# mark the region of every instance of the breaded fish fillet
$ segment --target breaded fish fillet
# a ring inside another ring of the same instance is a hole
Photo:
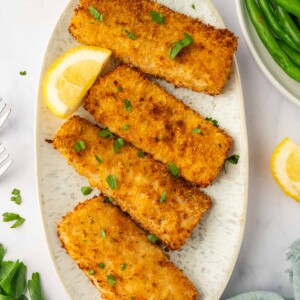
[[[114,139],[107,137],[98,137],[99,128],[91,124],[84,119],[77,117],[72,117],[61,127],[54,140],[53,145],[77,171],[81,175],[85,176],[89,181],[91,186],[99,188],[104,194],[110,197],[142,227],[149,232],[157,236],[169,249],[179,249],[185,242],[205,211],[211,206],[210,198],[199,191],[196,187],[181,179],[175,179],[168,171],[166,166],[153,160],[149,155],[142,157],[138,157],[138,149],[129,144],[125,143],[123,147],[119,149],[120,153],[114,153]],[[85,150],[75,152],[75,145],[80,141],[85,142]]]
[[[74,211],[67,214],[58,226],[58,235],[66,251],[89,278],[101,293],[103,299],[110,300],[191,300],[197,299],[197,292],[192,284],[184,275],[165,255],[159,247],[151,244],[144,233],[123,213],[116,207],[109,203],[103,203],[103,197],[97,197],[79,204]]]
[[[78,42],[88,45],[105,47],[112,50],[114,56],[124,62],[138,68],[142,71],[162,78],[180,87],[186,87],[198,92],[203,92],[213,95],[220,94],[223,87],[230,75],[232,62],[237,46],[237,38],[228,29],[217,29],[211,26],[203,24],[201,21],[173,11],[164,6],[149,0],[81,0],[71,21],[69,30]],[[192,37],[193,42],[176,56],[174,60],[170,59],[168,53],[171,44],[184,38],[184,32]],[[150,10],[163,14],[165,23],[159,24],[153,21],[150,15]],[[89,11],[90,5],[103,15],[103,21],[97,21]]]
[[[85,101],[85,107],[92,115],[96,121],[110,128],[110,130],[144,151],[153,155],[154,159],[166,163],[174,163],[180,170],[180,174],[188,180],[197,184],[202,187],[208,186],[216,177],[223,165],[231,146],[232,139],[228,135],[188,107],[143,75],[127,66],[120,66],[112,72],[98,80],[90,91]],[[127,130],[122,129],[125,123],[129,126]]]

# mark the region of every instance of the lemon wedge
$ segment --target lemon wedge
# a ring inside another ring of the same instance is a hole
[[[287,195],[300,202],[300,148],[293,141],[288,138],[286,138],[278,145],[273,153],[271,161],[271,171],[273,176],[276,181]]]
[[[81,104],[83,97],[91,87],[109,60],[111,54],[110,50],[97,47],[83,46],[79,46],[68,51],[55,61],[46,73],[43,84],[43,95],[47,106],[53,114],[61,118],[66,118],[76,111]]]

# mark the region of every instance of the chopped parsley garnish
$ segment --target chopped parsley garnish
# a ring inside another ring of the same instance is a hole
[[[75,152],[79,152],[86,149],[86,145],[85,141],[81,140],[79,141],[75,144]]]
[[[113,202],[113,198],[111,197],[105,197],[104,199],[104,203],[109,203]]]
[[[184,37],[183,39],[178,41],[171,44],[168,52],[170,59],[173,60],[178,54],[181,50],[189,45],[193,42],[192,38],[189,34],[185,33],[184,32]]]
[[[202,130],[199,128],[195,128],[191,130],[193,131],[192,132],[196,134],[200,134]]]
[[[240,156],[235,154],[236,155],[229,156],[231,157],[226,158],[224,165],[224,169],[225,173],[227,172],[226,169],[226,162],[230,162],[232,164],[237,165],[239,160]]]
[[[128,99],[124,99],[124,106],[126,110],[126,111],[130,112],[131,110],[131,103]]]
[[[11,213],[7,212],[2,215],[3,219],[3,222],[7,222],[16,221],[11,227],[12,228],[16,228],[22,225],[25,221],[26,220],[19,215],[14,213]]]
[[[124,263],[123,264],[121,268],[122,272],[123,271],[126,269],[127,265],[128,264]]]
[[[81,187],[81,191],[84,196],[85,194],[85,196],[90,194],[93,190],[91,187],[85,186],[87,187]]]
[[[106,181],[111,189],[113,190],[117,188],[117,183],[116,176],[112,175],[108,175],[110,176],[107,176]]]
[[[95,156],[94,156],[98,163],[101,164],[103,163],[103,161],[99,156],[95,154]]]
[[[153,21],[159,24],[164,24],[164,15],[161,13],[154,11],[150,11],[150,15]]]
[[[167,197],[166,191],[164,191],[161,196],[160,199],[160,203],[164,203],[166,201],[166,197]]]
[[[147,236],[148,240],[152,243],[155,244],[157,242],[158,238],[156,235],[151,234]]]
[[[107,275],[108,282],[110,286],[114,286],[116,284],[116,280],[114,276],[112,275]]]
[[[21,198],[20,191],[21,190],[15,189],[11,192],[11,201],[14,202],[19,205],[21,204]]]
[[[175,176],[173,177],[178,177],[179,173],[179,169],[177,167],[174,163],[169,163],[168,168],[169,171],[171,175]]]
[[[127,125],[126,123],[122,128],[122,130],[127,130],[129,127],[128,123]]]
[[[124,29],[124,31],[129,38],[133,40],[137,39],[136,38],[135,34],[133,34],[133,33],[129,31]]]
[[[92,268],[89,272],[90,275],[94,275],[95,273],[95,272]]]
[[[103,21],[103,15],[96,9],[92,6],[90,5],[88,8],[88,9],[90,13],[95,19],[99,21]]]
[[[124,147],[124,140],[121,138],[119,138],[115,140],[113,146],[115,154],[116,153],[120,153],[120,148]]]
[[[104,238],[106,237],[106,233],[104,229],[102,229],[101,232],[101,237]]]
[[[99,263],[98,266],[99,268],[104,269],[105,268],[105,264],[103,263]]]
[[[218,121],[212,118],[205,118],[205,120],[212,122],[215,127],[219,127]]]
[[[18,73],[22,76],[28,75],[27,74],[27,72],[25,71],[21,71]]]
[[[138,150],[138,157],[144,158],[145,156],[144,152],[142,150]]]
[[[195,3],[194,5],[193,3],[191,7],[195,10]]]
[[[123,87],[122,86],[118,86],[118,91],[123,91]]]
[[[131,295],[130,300],[134,300],[134,297],[132,296]]]
[[[113,135],[107,127],[106,129],[104,129],[98,132],[97,135],[99,137],[104,137],[113,138]]]

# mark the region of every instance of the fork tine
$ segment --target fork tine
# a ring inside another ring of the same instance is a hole
[[[5,150],[5,148],[1,148],[3,149],[0,149],[0,154],[2,154]],[[1,145],[1,144],[0,143],[0,145]]]
[[[0,164],[4,162],[9,156],[9,154],[7,154],[1,158],[0,159]]]
[[[4,174],[11,164],[12,164],[13,160],[12,159],[10,160],[1,167],[0,168],[0,177]]]
[[[8,117],[11,111],[11,109],[9,109],[0,119],[0,129]]]

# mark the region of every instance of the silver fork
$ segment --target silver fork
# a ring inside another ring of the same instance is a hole
[[[6,150],[3,146],[2,148],[2,144],[0,141],[0,178],[3,175],[5,171],[9,168],[13,161],[12,159],[7,159],[9,158],[9,154],[5,154],[2,156],[1,156],[5,151]]]
[[[0,100],[0,129],[8,117],[11,111],[11,109],[7,109],[5,112],[6,107],[6,104],[2,103],[3,99],[1,97]],[[4,112],[4,113],[1,117],[1,113]]]

